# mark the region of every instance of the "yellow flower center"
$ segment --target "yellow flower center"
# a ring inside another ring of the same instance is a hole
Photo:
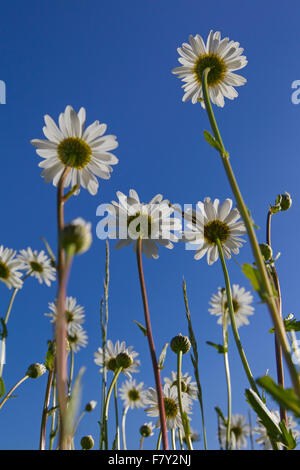
[[[81,169],[87,165],[91,159],[92,151],[89,145],[85,141],[80,138],[76,137],[70,137],[63,140],[58,146],[58,156],[62,163],[66,166],[73,167],[71,168]]]
[[[72,312],[70,311],[65,311],[65,315],[67,323],[70,323],[74,320],[74,316]]]
[[[139,400],[140,396],[139,391],[135,389],[131,389],[130,391],[129,389],[128,395],[129,399],[134,402]]]
[[[32,271],[39,272],[37,273],[41,273],[43,272],[43,268],[41,264],[37,262],[33,261],[31,261],[30,264]]]
[[[238,302],[236,301],[238,300],[232,299],[233,309],[234,309],[234,313],[237,313],[240,307]],[[228,303],[226,300],[224,304],[225,309],[229,308],[228,307]]]
[[[151,238],[151,230],[153,222],[150,215],[145,214],[141,214],[143,213],[139,212],[134,215],[128,216],[127,222],[128,232],[129,236],[132,236],[132,238],[136,238],[140,237],[145,238]]]
[[[10,271],[6,264],[1,261],[0,262],[0,278],[4,279],[8,279],[10,274]]]
[[[202,76],[205,69],[209,67],[211,69],[208,74],[207,79],[208,86],[214,86],[222,82],[225,76],[227,69],[226,63],[221,57],[213,53],[208,54],[204,54],[199,56],[195,64],[194,69],[194,73],[196,77],[199,84],[202,85]]]
[[[210,244],[216,244],[216,240],[219,239],[221,243],[226,241],[228,238],[230,234],[230,230],[227,224],[224,223],[218,220],[214,220],[207,223],[204,228],[204,237],[206,241]]]
[[[166,418],[174,418],[177,416],[178,412],[178,408],[176,403],[173,399],[169,398],[164,398],[164,401]]]

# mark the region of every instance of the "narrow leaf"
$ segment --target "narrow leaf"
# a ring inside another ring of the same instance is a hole
[[[163,369],[166,356],[166,354],[169,343],[166,343],[164,346],[159,358],[158,364],[158,368],[161,369]]]
[[[265,376],[258,379],[257,383],[265,389],[272,397],[276,401],[282,406],[287,409],[293,412],[296,417],[300,418],[300,401],[296,395],[293,389],[285,389],[279,385],[275,383],[275,382],[270,376]]]
[[[145,336],[147,336],[147,331],[145,327],[138,322],[134,320],[133,319],[134,324],[135,322],[136,324]]]

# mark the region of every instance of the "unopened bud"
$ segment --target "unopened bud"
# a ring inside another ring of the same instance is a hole
[[[91,224],[86,222],[81,218],[77,218],[63,228],[60,239],[61,247],[67,250],[71,248],[78,254],[86,252],[89,248],[92,242],[91,228]]]
[[[191,344],[189,338],[180,334],[176,336],[171,340],[170,346],[173,352],[175,352],[177,355],[180,351],[184,354],[185,354],[190,350],[191,346]]]
[[[153,435],[152,426],[146,423],[145,424],[141,426],[139,431],[142,437],[146,438],[147,437],[151,437],[149,436]]]
[[[272,259],[273,253],[272,249],[270,245],[265,243],[260,243],[262,244],[259,244],[261,252],[262,255],[265,261],[268,261]]]
[[[285,192],[287,193],[281,195],[281,203],[280,201],[281,210],[284,211],[288,210],[291,207],[292,203],[292,199],[289,193]]]
[[[81,446],[83,450],[89,450],[93,448],[94,446],[94,440],[92,436],[90,435],[82,437],[81,442]]]
[[[94,400],[91,400],[85,407],[85,411],[88,412],[90,412],[94,410],[97,404],[98,403]]]
[[[43,375],[46,371],[46,367],[42,364],[38,363],[34,363],[29,366],[26,373],[30,378],[34,379],[38,378]]]

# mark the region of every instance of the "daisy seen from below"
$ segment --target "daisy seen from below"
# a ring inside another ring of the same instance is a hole
[[[166,425],[168,430],[174,430],[177,428],[183,429],[179,406],[177,390],[175,387],[171,387],[169,384],[165,384],[163,388],[163,396],[165,411],[166,421]],[[149,388],[146,395],[146,402],[148,406],[145,410],[148,416],[153,417],[159,416],[159,410],[158,406],[157,393],[155,389]],[[187,394],[182,394],[182,401],[183,409],[187,414],[191,414],[191,401]],[[155,427],[160,427],[160,420],[158,420]]]
[[[84,322],[85,317],[84,312],[84,307],[77,304],[77,299],[70,296],[66,297],[65,308],[65,315],[67,324],[68,332],[71,335],[81,328],[81,327]],[[47,313],[44,315],[51,317],[51,323],[55,322],[57,318],[57,310],[55,302],[50,302],[48,306],[51,313]]]
[[[12,249],[5,248],[2,244],[0,247],[0,280],[6,284],[9,289],[13,288],[18,289],[22,288],[23,282],[21,278],[23,274],[21,270],[25,268],[23,264],[16,255],[16,251]]]
[[[246,424],[245,416],[237,414],[231,416],[231,424],[230,428],[231,432],[231,450],[236,450],[236,449],[240,450],[243,448],[247,447],[247,437],[249,436],[250,432],[248,424]],[[222,446],[225,447],[227,428],[226,424],[222,422],[220,424],[220,429]]]
[[[258,434],[260,436],[255,440],[258,444],[263,446],[263,450],[271,450],[272,446],[271,442],[268,436],[266,428],[264,427],[259,419],[257,419],[257,425],[254,429],[254,433]],[[290,414],[287,418],[287,429],[292,431],[293,436],[296,441],[299,439],[300,433],[296,428],[297,424]],[[280,421],[280,413],[276,410],[272,410],[271,413],[273,417],[275,422],[279,425]]]
[[[171,216],[175,211],[169,205],[169,200],[163,200],[163,196],[158,194],[147,204],[141,203],[138,195],[136,191],[131,189],[128,197],[121,192],[117,192],[118,202],[114,201],[106,207],[108,211],[115,219],[115,230],[109,234],[109,238],[120,238],[115,247],[117,249],[130,245],[133,241],[133,247],[136,252],[137,248],[137,239],[142,238],[142,251],[147,257],[156,259],[159,257],[158,252],[158,245],[163,246],[169,249],[173,248],[173,242],[177,242],[178,238],[173,232],[181,229],[181,224],[179,219]]]
[[[246,229],[244,223],[240,218],[240,214],[237,208],[232,209],[232,199],[226,199],[221,205],[219,199],[215,199],[214,202],[208,197],[203,202],[199,201],[196,207],[200,210],[188,209],[184,214],[185,227],[189,230],[184,230],[183,236],[185,241],[189,241],[190,245],[200,245],[199,248],[195,247],[196,253],[194,257],[197,261],[207,254],[207,261],[210,266],[219,258],[217,240],[219,240],[222,247],[223,253],[227,259],[231,259],[231,253],[238,254],[244,240],[240,237],[246,233]]]
[[[47,140],[39,139],[35,139],[31,140],[31,144],[35,146],[37,154],[44,160],[38,164],[43,170],[41,175],[45,178],[46,184],[53,180],[53,185],[57,186],[64,169],[68,167],[70,170],[64,182],[64,187],[79,185],[87,189],[93,196],[97,193],[99,184],[96,177],[104,179],[109,179],[112,171],[111,165],[117,164],[118,160],[110,151],[118,148],[118,143],[115,135],[104,135],[107,128],[106,124],[101,124],[97,120],[85,129],[86,112],[83,106],[77,114],[69,104],[59,116],[59,127],[49,115],[44,115],[45,125],[42,129]]]
[[[79,351],[81,347],[86,347],[88,343],[88,339],[87,335],[85,331],[81,326],[71,333],[68,333],[68,337],[67,335],[69,345],[71,349],[74,353]]]
[[[199,99],[204,109],[202,78],[205,68],[210,68],[207,79],[209,96],[213,103],[220,107],[224,107],[224,97],[232,100],[238,96],[238,94],[234,87],[243,85],[247,82],[245,78],[234,72],[246,66],[247,62],[246,56],[242,55],[243,51],[239,43],[231,40],[227,37],[221,39],[221,32],[211,30],[205,44],[203,38],[198,34],[195,36],[190,35],[189,39],[189,43],[183,43],[181,47],[177,49],[180,56],[178,60],[182,65],[173,69],[172,73],[178,76],[183,82],[184,95],[182,101],[186,101],[191,100],[194,105]]]
[[[254,308],[251,304],[253,301],[253,297],[250,291],[246,291],[244,287],[240,287],[238,284],[233,284],[232,289],[232,300],[235,317],[235,320],[237,328],[243,325],[249,325],[248,315],[249,316],[254,314]],[[225,311],[227,311],[228,307],[226,293],[225,289],[219,287],[218,292],[213,294],[209,303],[213,307],[208,309],[211,315],[215,315],[219,317],[217,323],[222,324]],[[227,319],[228,324],[230,324],[230,317],[228,314]]]
[[[138,353],[132,350],[133,348],[132,346],[126,347],[126,343],[124,341],[120,343],[119,339],[114,346],[112,342],[113,341],[109,340],[106,342],[105,353],[101,347],[94,353],[94,362],[100,366],[100,371],[102,374],[104,366],[108,371],[116,372],[118,368],[117,359],[121,359],[124,354],[124,359],[129,358],[128,363],[128,367],[124,367],[122,371],[128,378],[131,378],[131,373],[135,373],[138,372],[138,368],[140,365],[140,361],[137,359]]]
[[[124,407],[133,409],[134,408],[140,408],[144,407],[146,403],[145,400],[146,391],[142,388],[144,387],[143,381],[136,385],[136,380],[131,380],[125,381],[122,385],[119,390],[120,395],[124,403]]]
[[[193,400],[195,400],[199,397],[197,395],[198,391],[196,382],[192,382],[192,377],[187,373],[181,375],[181,385],[182,391],[183,393],[189,395],[187,396]],[[165,383],[169,385],[171,387],[177,387],[177,372],[173,371],[171,373],[171,378],[165,377],[164,379]]]
[[[27,274],[38,279],[40,284],[45,283],[49,287],[52,281],[55,281],[56,277],[56,269],[52,266],[52,262],[50,258],[46,255],[44,251],[33,250],[28,246],[27,250],[23,249],[18,256],[18,260],[23,264],[23,268]]]

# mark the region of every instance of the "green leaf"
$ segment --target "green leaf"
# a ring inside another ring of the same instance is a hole
[[[0,377],[0,397],[4,396],[5,394],[5,385],[2,377]]]
[[[291,429],[289,430],[288,430],[284,421],[281,421],[279,424],[282,434],[284,438],[285,443],[283,442],[287,450],[293,450],[297,445],[297,443],[294,437]]]
[[[288,331],[300,331],[300,321],[298,321],[294,318],[289,319],[287,318],[286,318],[282,321],[284,322],[285,330]],[[275,333],[275,328],[272,328],[268,331],[271,333]]]
[[[214,343],[209,341],[206,341],[206,345],[207,344],[216,348],[219,354],[225,354],[223,353],[228,352],[228,349],[223,346],[224,345]]]
[[[207,142],[214,148],[221,152],[222,150],[219,144],[213,136],[206,130],[204,130],[204,137]]]
[[[272,397],[276,401],[282,406],[287,409],[293,412],[296,417],[300,418],[300,401],[296,395],[293,389],[285,389],[279,385],[275,383],[275,382],[270,376],[265,376],[258,379],[257,383],[265,389]]]
[[[247,278],[249,279],[254,290],[260,292],[261,290],[261,276],[258,270],[251,265],[246,263],[242,265],[242,271]]]
[[[221,419],[226,426],[226,421],[224,416],[220,408],[219,407],[215,407],[215,410],[217,414]]]
[[[164,366],[163,366],[166,356],[166,354],[169,343],[166,343],[164,346],[159,358],[158,364],[158,368],[161,369],[163,369]]]
[[[49,371],[53,370],[55,361],[54,348],[54,344],[52,341],[48,341],[48,350],[46,355],[45,364],[46,369]]]
[[[145,336],[147,336],[147,331],[145,327],[138,322],[134,320],[133,319],[134,324],[135,322],[137,326],[138,326]]]
[[[54,254],[49,244],[45,238],[43,236],[41,239],[44,243],[47,251],[51,260],[51,263],[52,267],[56,268],[56,259]]]

